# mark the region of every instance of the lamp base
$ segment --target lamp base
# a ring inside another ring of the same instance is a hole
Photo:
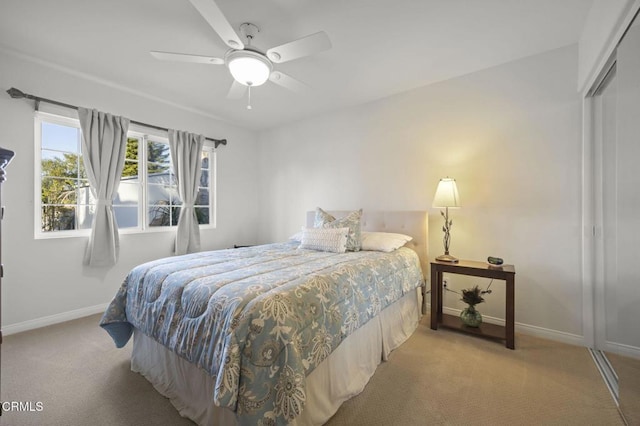
[[[458,263],[459,259],[452,256],[448,254],[444,254],[439,256],[435,258],[436,261],[454,263]]]

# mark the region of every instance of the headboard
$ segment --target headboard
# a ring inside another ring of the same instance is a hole
[[[413,237],[413,240],[406,244],[406,246],[412,248],[419,256],[425,280],[429,278],[428,243],[428,211],[369,211],[363,210],[361,225],[363,231],[372,231],[401,233]],[[315,218],[315,211],[308,211],[306,217],[306,227],[313,227]],[[338,219],[346,215],[351,211],[326,211]]]

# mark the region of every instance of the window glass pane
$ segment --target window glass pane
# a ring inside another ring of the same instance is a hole
[[[153,227],[162,226],[169,226],[171,222],[171,209],[169,205],[153,205],[149,206],[148,211],[148,222],[149,226]]]
[[[151,192],[151,184],[160,184],[166,186],[175,185],[175,180],[172,176],[171,171],[169,144],[153,141],[148,141],[147,146],[147,175],[149,187],[149,192]],[[157,194],[150,195],[149,202],[155,204],[157,199],[171,201],[170,188],[161,189],[157,186],[153,189]]]
[[[137,183],[127,182],[120,182],[117,195],[113,201],[113,205],[132,205],[137,206],[139,201],[139,186]]]
[[[47,150],[42,150],[41,169],[42,176],[73,177],[77,177],[78,173],[78,155],[71,153],[65,153]]]
[[[148,203],[151,204],[165,205],[169,205],[171,201],[171,196],[173,189],[164,185],[148,184]]]
[[[195,209],[197,220],[198,218],[198,223],[202,225],[205,224],[209,224],[209,209],[207,206],[206,208],[200,207],[196,207]]]
[[[178,221],[181,208],[179,207],[172,207],[171,222],[171,226],[177,226]]]
[[[209,185],[209,171],[207,170],[202,170],[202,172],[200,180],[200,186],[203,187],[208,187]]]
[[[160,226],[176,226],[180,209],[179,207],[174,207],[167,205],[154,205],[149,206],[148,213],[148,218],[149,226],[153,227]]]
[[[125,161],[122,176],[124,178],[139,177],[139,139],[130,137],[129,136],[127,144]]]
[[[201,165],[202,169],[209,169],[209,152],[207,151],[202,151],[201,160]]]
[[[44,150],[46,148],[55,150],[71,152],[78,152],[79,148],[78,144],[79,138],[79,129],[72,127],[56,124],[43,122],[41,127],[42,131],[42,138],[41,145]]]
[[[55,151],[44,149],[42,149],[42,160],[51,160],[56,161],[60,163],[64,163],[65,159],[64,152],[59,151]],[[68,154],[70,153],[65,153]]]
[[[41,184],[41,202],[47,204],[62,204],[75,203],[77,198],[77,180],[73,179],[55,178],[43,178]]]
[[[44,205],[42,208],[42,231],[47,232],[65,230],[71,230],[75,229],[75,206],[52,206]]]
[[[154,174],[148,174],[148,184],[161,184],[167,186],[177,186],[177,182],[174,175],[168,171],[163,172],[159,172]]]
[[[138,226],[138,210],[137,206],[133,207],[114,206],[114,213],[116,217],[116,221],[119,228],[129,228]]]
[[[163,181],[170,182],[170,163],[163,164],[159,163],[148,163],[147,168],[148,177],[152,181]]]
[[[138,178],[139,172],[139,164],[140,163],[132,161],[126,160],[125,161],[122,174],[122,179],[129,179]]]
[[[147,160],[149,163],[166,164],[168,165],[170,162],[170,152],[169,145],[166,143],[149,140],[147,144]]]
[[[127,160],[139,160],[139,139],[135,138],[129,137],[127,141],[126,155],[125,158]]]
[[[209,206],[209,190],[206,188],[199,188],[198,192],[197,197],[194,204],[197,205]]]
[[[181,198],[178,193],[177,188],[173,187],[172,186],[171,197],[171,204],[174,205],[182,205],[183,202]]]

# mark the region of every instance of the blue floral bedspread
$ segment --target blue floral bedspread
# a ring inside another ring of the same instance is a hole
[[[128,275],[101,319],[100,325],[111,335],[118,347],[124,346],[130,338],[134,327],[185,359],[207,371],[215,379],[214,404],[236,410],[240,423],[255,425],[286,424],[302,412],[306,400],[305,377],[335,349],[344,339],[386,307],[421,285],[423,278],[417,254],[406,247],[390,253],[364,251],[339,254],[297,249],[296,243],[281,243],[253,247],[205,252],[161,259],[137,266]]]

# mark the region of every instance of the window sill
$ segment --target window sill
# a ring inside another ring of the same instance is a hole
[[[33,236],[35,240],[65,239],[74,238],[89,238],[92,230],[83,230],[81,231],[55,231],[47,233],[37,233]],[[145,230],[127,228],[123,229],[119,229],[119,234],[122,235],[150,234],[159,233],[166,233],[171,232],[175,233],[176,227],[156,227]],[[200,225],[200,231],[216,229],[216,225]]]

